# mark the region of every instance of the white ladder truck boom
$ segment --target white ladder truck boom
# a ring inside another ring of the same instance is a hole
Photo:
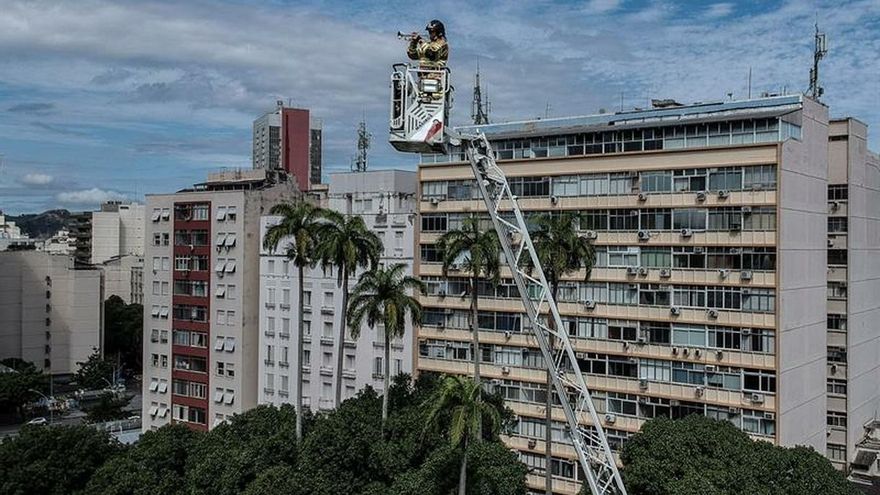
[[[396,64],[392,73],[391,116],[389,142],[399,151],[418,153],[448,153],[450,145],[462,148],[472,168],[478,187],[498,236],[507,263],[519,292],[533,332],[549,370],[552,382],[566,419],[572,443],[593,495],[626,495],[626,491],[584,378],[578,367],[577,358],[553,297],[530,236],[525,219],[503,171],[496,163],[495,154],[486,136],[479,129],[473,134],[461,134],[447,127],[452,98],[448,70],[424,69],[404,64]],[[552,318],[554,326],[548,326],[548,318]],[[593,426],[581,426],[582,420]]]

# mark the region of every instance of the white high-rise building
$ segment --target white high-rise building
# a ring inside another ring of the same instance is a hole
[[[101,205],[101,210],[94,212],[85,212],[76,216],[75,235],[77,239],[76,246],[76,256],[78,261],[90,264],[99,264],[115,257],[129,254],[142,256],[144,252],[144,230],[145,220],[144,205],[133,203],[123,203],[119,201],[110,201]]]
[[[341,307],[343,290],[337,285],[336,270],[307,269],[304,284],[305,339],[302,363],[297,359],[296,350],[299,326],[297,268],[283,256],[283,241],[276,254],[263,249],[260,264],[260,344],[258,402],[264,404],[294,403],[297,390],[296,367],[303,365],[303,389],[304,405],[314,410],[334,408],[337,341],[343,318]],[[412,274],[417,176],[415,172],[392,170],[331,174],[329,187],[320,200],[322,206],[345,214],[362,216],[368,228],[379,234],[385,248],[379,261],[384,266],[404,262]],[[364,324],[358,339],[347,338],[344,346],[342,399],[350,398],[368,384],[381,393],[383,389],[384,365],[384,335],[381,327],[373,331]],[[413,327],[407,322],[404,337],[393,341],[391,355],[391,374],[411,373],[413,368]],[[277,224],[279,217],[263,216],[261,223],[261,239],[269,226]],[[357,282],[357,276],[351,279],[352,289]]]
[[[102,271],[75,264],[73,257],[32,250],[0,253],[0,359],[13,357],[34,363],[37,368],[53,374],[72,374],[78,370],[78,362],[86,361],[92,353],[101,349],[103,338],[102,300],[104,301]]]
[[[258,236],[261,213],[279,202],[292,200],[299,195],[295,182],[287,181],[287,176],[271,177],[263,169],[211,173],[206,183],[171,194],[147,195],[146,237],[152,241],[146,245],[144,275],[144,320],[143,429],[154,429],[172,422],[182,423],[197,430],[207,430],[233,415],[250,409],[257,404],[259,271],[260,240]]]

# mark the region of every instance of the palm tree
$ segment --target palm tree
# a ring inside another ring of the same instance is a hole
[[[442,424],[448,428],[448,434],[451,445],[462,451],[459,478],[459,495],[466,495],[467,454],[469,443],[481,439],[484,420],[488,420],[488,427],[493,436],[499,431],[502,420],[501,414],[496,405],[489,401],[481,400],[483,390],[476,381],[464,376],[445,376],[431,396],[425,404],[428,408],[426,428],[438,428]]]
[[[296,421],[296,435],[299,442],[302,438],[302,418],[303,414],[302,381],[302,362],[304,342],[304,272],[306,266],[314,265],[314,254],[316,243],[316,235],[321,216],[321,210],[313,205],[303,201],[292,203],[283,203],[273,206],[269,212],[273,215],[280,215],[281,219],[279,223],[268,228],[263,240],[263,247],[273,252],[284,242],[283,248],[286,256],[296,267],[298,271],[298,295],[299,329],[297,340],[297,359],[296,374],[297,390],[295,399]]]
[[[382,411],[383,428],[387,419],[390,384],[390,350],[392,338],[403,337],[407,313],[414,326],[421,323],[422,308],[419,302],[409,293],[417,290],[423,292],[426,285],[415,277],[404,275],[406,264],[395,264],[387,268],[379,267],[362,275],[359,281],[353,289],[347,315],[349,327],[354,338],[358,338],[361,325],[365,322],[373,330],[377,324],[384,324],[384,389]]]
[[[443,234],[438,241],[438,247],[443,259],[443,272],[445,276],[450,268],[460,264],[460,269],[470,272],[469,280],[470,302],[470,323],[473,339],[473,351],[474,381],[479,386],[481,381],[480,374],[480,354],[478,324],[478,284],[482,277],[489,279],[495,285],[500,281],[500,254],[501,248],[496,231],[492,228],[482,229],[478,216],[472,215],[464,220],[460,229],[451,230]]]
[[[369,230],[360,216],[347,216],[332,210],[323,210],[322,215],[326,221],[318,226],[318,236],[317,255],[323,268],[337,267],[337,285],[342,288],[342,303],[341,310],[342,318],[338,341],[336,347],[337,352],[335,406],[341,405],[342,378],[344,346],[349,290],[349,277],[356,274],[357,268],[365,267],[375,268],[383,247],[378,235]]]
[[[578,234],[578,226],[580,215],[568,212],[554,215],[545,214],[538,217],[535,223],[535,231],[530,234],[546,280],[549,283],[554,302],[557,298],[561,278],[580,269],[585,269],[584,281],[588,280],[595,261],[595,249],[588,239]],[[547,495],[552,495],[552,474],[550,469],[552,458],[551,452],[552,438],[552,401],[553,393],[551,375],[548,368],[546,385],[545,440],[546,445],[545,452],[547,468],[545,472],[545,490]],[[556,322],[548,317],[548,324],[552,330]],[[552,350],[554,343],[551,336],[549,343]],[[530,259],[526,257],[527,263],[531,264]]]

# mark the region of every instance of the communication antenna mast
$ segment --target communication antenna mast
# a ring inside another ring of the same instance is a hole
[[[478,62],[475,77],[475,82],[473,90],[472,117],[473,123],[476,125],[489,124],[489,108],[488,91],[484,103],[480,79],[479,64]]]
[[[824,58],[827,53],[826,37],[825,33],[820,33],[817,22],[815,25],[815,33],[814,37],[815,43],[813,61],[813,65],[810,72],[810,83],[808,93],[814,100],[818,101],[820,97],[824,94],[824,88],[819,85],[819,61]]]
[[[370,147],[372,135],[367,130],[365,119],[365,116],[358,126],[357,154],[352,165],[352,171],[363,172],[367,170],[367,158],[368,150]]]

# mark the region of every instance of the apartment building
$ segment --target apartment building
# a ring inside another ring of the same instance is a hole
[[[880,318],[880,269],[876,260],[880,259],[880,157],[867,150],[867,126],[855,118],[831,120],[829,131],[828,190],[828,219],[827,358],[828,362],[827,389],[828,399],[827,424],[828,428],[827,455],[837,467],[847,470],[854,463],[864,465],[857,458],[858,443],[865,437],[867,425],[876,424],[880,393],[880,333],[876,323]]]
[[[79,367],[77,363],[87,360],[90,355],[102,349],[103,335],[103,271],[75,265],[73,256],[55,255],[40,250],[0,252],[0,359],[14,357],[34,363],[37,368],[51,374],[66,375],[75,373]]]
[[[113,295],[120,297],[126,304],[143,304],[143,281],[144,257],[136,255],[122,255],[111,258],[98,266],[104,271],[105,285],[105,296],[108,298]]]
[[[730,421],[755,438],[783,445],[806,445],[826,451],[826,245],[829,121],[826,106],[799,95],[688,105],[660,101],[654,109],[579,117],[549,119],[479,126],[491,140],[526,217],[565,211],[582,213],[577,229],[594,242],[598,260],[587,283],[582,272],[569,274],[559,291],[558,304],[578,355],[577,368],[584,373],[610,444],[617,450],[648,419],[661,416],[677,418],[696,413]],[[584,477],[566,437],[562,410],[554,408],[552,464],[545,466],[545,365],[527,323],[519,296],[508,274],[499,286],[481,285],[479,321],[483,378],[504,395],[519,418],[516,434],[505,440],[534,471],[527,479],[532,490],[543,492],[543,471],[552,470],[555,493],[576,494]],[[450,155],[424,155],[419,168],[420,192],[417,273],[428,285],[422,327],[418,329],[417,371],[472,374],[466,273],[452,272],[443,277],[436,239],[474,213],[488,219],[465,157],[454,150]]]
[[[99,264],[118,256],[131,254],[142,256],[144,251],[144,228],[145,220],[144,205],[117,201],[109,201],[101,205],[100,211],[90,211],[75,215],[74,220],[73,234],[75,238],[76,257],[79,262],[90,264]]]
[[[263,115],[253,122],[252,163],[254,169],[282,170],[296,177],[302,191],[308,191],[312,186],[320,183],[322,175],[322,120],[310,116],[309,109],[298,109],[285,106],[283,101],[279,100],[274,110]]]
[[[144,276],[144,346],[143,417],[144,430],[157,428],[171,422],[180,422],[199,430],[208,430],[230,416],[255,406],[257,402],[258,308],[260,239],[258,235],[261,214],[279,202],[293,200],[298,194],[296,183],[284,174],[269,174],[264,170],[213,172],[206,182],[176,193],[147,196],[146,238],[151,241],[146,245]]]
[[[296,354],[299,319],[298,306],[298,271],[283,255],[283,241],[277,253],[262,250],[260,266],[260,316],[259,403],[278,405],[295,402],[297,390],[297,366],[302,366],[303,376],[302,391],[305,406],[315,411],[333,408],[336,390],[337,344],[344,317],[341,310],[342,289],[337,285],[337,270],[307,269],[304,284],[304,351],[301,363]],[[385,266],[402,262],[412,269],[417,180],[415,172],[395,170],[330,174],[329,188],[316,197],[321,206],[349,215],[360,215],[368,227],[379,235],[385,248],[379,261]],[[342,399],[350,398],[368,384],[380,392],[384,389],[384,329],[371,330],[364,324],[357,339],[347,336],[344,346]],[[413,372],[413,328],[407,321],[404,337],[392,342],[391,369],[393,374]],[[261,224],[261,238],[266,230],[280,221],[280,216],[263,216]],[[351,288],[357,281],[357,277],[352,277]]]

